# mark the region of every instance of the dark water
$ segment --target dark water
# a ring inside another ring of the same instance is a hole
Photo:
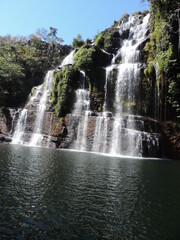
[[[16,146],[12,145],[8,146],[0,145],[0,239],[90,239],[151,240],[180,240],[180,162],[176,161],[122,159],[83,153],[61,151],[38,148],[32,148]]]

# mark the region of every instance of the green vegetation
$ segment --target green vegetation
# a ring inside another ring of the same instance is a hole
[[[103,52],[99,47],[90,45],[88,44],[84,44],[75,55],[74,58],[74,68],[80,71],[81,70],[85,71],[87,77],[89,82],[89,90],[91,98],[91,109],[93,110],[102,111],[102,107],[104,98],[104,93],[105,75],[105,71],[102,67],[106,66],[110,63],[111,59],[111,56]]]
[[[120,25],[124,20],[125,19],[129,17],[129,15],[130,14],[127,13],[123,14],[123,15],[118,22]]]
[[[94,63],[94,59],[95,49],[86,45],[82,47],[81,47],[77,53],[75,54],[74,59],[74,66],[76,69],[85,71],[87,76],[90,77],[92,76],[90,75],[93,70]]]
[[[51,27],[49,33],[45,29],[38,30],[36,34],[31,35],[28,37],[22,37],[0,36],[0,106],[17,106],[22,103],[24,103],[33,86],[40,84],[42,81],[46,71],[49,69],[53,68],[59,64],[62,58],[65,54],[69,53],[70,47],[64,47],[59,43],[63,40],[56,37],[56,32],[57,34],[57,29]]]
[[[150,42],[146,43],[145,50],[147,53],[148,68],[144,72],[153,86],[156,76],[158,81],[159,107],[159,116],[160,120],[165,120],[174,116],[174,120],[180,117],[180,83],[179,79],[180,65],[180,61],[178,53],[178,12],[179,4],[177,1],[163,0],[157,1],[150,1],[151,7],[150,36]],[[153,75],[154,70],[153,69],[157,62],[158,66],[158,76]]]
[[[56,113],[59,117],[63,117],[72,110],[74,97],[74,91],[78,86],[79,72],[73,69],[74,68],[65,67],[64,68],[58,71],[54,72],[54,83],[52,92],[51,97],[51,101],[52,105],[56,112]]]
[[[150,40],[145,44],[143,60],[147,62],[147,66],[142,75],[136,99],[135,99],[137,111],[145,115],[153,116],[155,105],[154,92],[158,87],[159,113],[159,117],[160,121],[173,120],[179,121],[180,117],[180,56],[179,52],[180,42],[178,35],[180,31],[179,27],[180,19],[179,20],[180,5],[178,1],[166,0],[149,0],[151,16],[150,21]],[[62,38],[57,37],[57,29],[50,26],[50,30],[42,29],[38,29],[36,33],[26,37],[12,37],[10,36],[0,37],[0,106],[18,106],[25,101],[33,86],[40,85],[47,70],[54,68],[60,63],[63,57],[69,53],[71,47],[60,45],[63,41]],[[117,27],[130,15],[125,13],[119,21],[114,21],[114,25],[97,35],[95,39],[95,45],[91,46],[89,39],[85,43],[79,33],[73,40],[72,48],[79,48],[74,57],[74,63],[73,68],[69,69],[65,68],[59,71],[54,74],[55,81],[52,96],[52,104],[58,115],[62,116],[70,110],[72,106],[69,102],[77,85],[76,76],[80,70],[84,70],[89,82],[90,96],[93,92],[94,102],[94,109],[101,111],[104,95],[104,91],[105,73],[100,69],[109,65],[112,55],[107,56],[100,48],[110,53],[116,53],[120,43],[119,38],[126,38],[126,32],[124,36],[120,36]],[[115,83],[112,72],[112,80],[108,84],[109,99],[108,106],[112,110],[112,103],[114,98],[113,91]],[[134,13],[134,15],[140,14],[140,23],[147,11]],[[115,63],[121,63],[120,57]]]
[[[124,13],[126,14],[123,14],[121,18],[117,21],[114,21],[114,25],[113,23],[112,27],[114,27],[114,28],[119,26],[122,22],[130,16],[129,13]],[[149,11],[147,10],[142,11],[144,12],[138,11],[135,12],[131,15],[135,16],[138,15],[142,15],[142,19]]]
[[[99,73],[97,69],[98,64],[96,64],[96,58],[97,52],[95,48],[90,46],[87,44],[80,48],[78,52],[75,54],[74,59],[74,68],[80,71],[81,70],[85,71],[87,78],[88,76],[89,86],[89,90],[91,98],[91,109],[94,110],[101,111],[102,109],[102,103],[103,101],[102,94],[99,94],[99,90],[98,88],[96,79],[100,79],[98,77]],[[104,85],[102,84],[100,87],[103,88]],[[100,81],[99,81],[100,83],[102,82]]]
[[[114,37],[119,34],[117,29],[112,27],[108,29],[99,34],[95,37],[95,45],[108,52],[112,52],[112,46]]]
[[[118,72],[117,69],[113,69],[110,73],[109,77],[109,81],[107,82],[108,96],[107,100],[106,101],[106,106],[107,110],[112,112],[114,111],[114,107],[115,93],[115,89],[117,76]]]
[[[79,48],[84,45],[84,42],[80,34],[78,34],[76,38],[73,38],[72,47],[74,49]]]

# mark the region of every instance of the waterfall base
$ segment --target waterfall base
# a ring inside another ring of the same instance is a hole
[[[147,157],[164,157],[179,158],[179,153],[174,142],[170,141],[170,138],[173,139],[176,137],[176,133],[171,131],[171,134],[164,136],[161,131],[161,126],[158,122],[153,120],[154,119],[139,117],[141,116],[133,116],[136,120],[136,130],[140,132],[141,130],[142,148],[142,156]],[[74,141],[77,137],[77,133],[79,120],[80,116],[75,118],[70,114],[66,116],[64,122],[60,122],[55,113],[50,112],[46,111],[45,116],[44,127],[42,135],[43,139],[40,146],[46,147],[59,148],[74,149]],[[104,119],[103,114],[99,114],[91,112],[91,114],[88,118],[88,123],[86,135],[87,139],[86,144],[86,151],[92,151],[106,153],[111,153],[111,140],[112,126],[114,119],[110,112],[106,113],[106,121],[102,120]],[[18,117],[20,113],[21,109],[17,110],[13,109],[6,109],[6,115],[3,109],[1,109],[0,114],[0,143],[11,143],[11,132],[16,124]],[[23,143],[28,145],[28,143],[32,136],[32,130],[31,126],[33,117],[32,115],[27,117],[27,125],[25,129],[25,133],[23,135]],[[100,116],[101,117],[101,126],[103,126],[104,136],[108,136],[103,140],[99,137],[98,131],[101,132],[101,127],[97,131],[96,124],[100,120]],[[124,124],[129,125],[128,127],[130,128],[130,123],[129,118],[132,119],[132,115],[130,116],[124,116],[123,118]],[[49,126],[51,120],[52,126],[51,132],[49,132]],[[122,128],[122,132],[126,132],[127,128]],[[106,133],[106,123],[108,126],[108,130]]]
[[[111,154],[117,155],[147,157],[162,157],[160,127],[158,122],[152,119],[148,118],[144,118],[140,116],[125,115],[118,119],[119,124],[119,128],[116,133],[119,134],[119,140],[117,143],[113,138],[114,134],[112,134],[114,122],[118,120],[109,112],[107,112],[102,114],[98,114],[91,112],[86,120],[85,120],[86,116],[79,116],[79,117],[69,114],[67,118],[67,127],[68,133],[63,143],[63,147],[68,148],[80,150],[89,151]],[[77,148],[78,126],[79,121],[87,121],[85,136],[85,145],[83,142],[83,137],[78,144],[79,144]],[[79,146],[82,146],[81,150]]]

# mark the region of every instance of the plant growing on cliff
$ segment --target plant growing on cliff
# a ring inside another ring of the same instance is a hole
[[[126,14],[122,14],[124,15],[120,18],[119,23],[120,25],[124,20],[125,19],[129,17],[129,14],[128,13],[124,13]]]
[[[73,38],[72,47],[73,49],[82,47],[84,44],[84,42],[80,34],[78,34],[76,38]]]
[[[75,69],[79,70],[83,70],[87,73],[85,74],[89,75],[91,71],[92,73],[94,63],[93,60],[95,59],[93,59],[95,51],[95,49],[87,46],[83,46],[83,48],[82,46],[76,54],[75,53],[74,60],[74,65]]]
[[[150,29],[150,42],[147,43],[145,47],[148,57],[148,67],[145,73],[148,73],[148,77],[152,82],[158,80],[159,105],[159,116],[160,120],[166,121],[167,113],[170,113],[169,117],[176,116],[179,111],[180,100],[177,93],[178,91],[179,93],[180,85],[178,78],[178,72],[179,74],[178,62],[178,20],[175,16],[178,5],[177,1],[164,0],[154,1],[150,1],[151,10]],[[152,76],[151,66],[155,66],[158,70],[156,75]],[[172,108],[176,108],[175,115]],[[176,91],[175,90],[175,85],[176,87]]]
[[[54,72],[54,82],[52,91],[51,96],[51,103],[56,112],[56,114],[60,117],[64,117],[71,109],[73,105],[74,93],[74,91],[77,87],[77,81],[79,78],[79,73],[75,70],[73,68],[69,69],[68,67],[64,67],[66,68],[60,70],[56,72]]]
[[[36,34],[37,37],[43,41],[44,41],[50,44],[58,44],[63,42],[64,40],[60,37],[57,36],[58,29],[53,27],[49,27],[49,32],[48,30],[43,28],[39,29],[37,29]]]
[[[118,35],[118,30],[116,28],[112,27],[108,29],[107,29],[101,33],[99,34],[95,37],[95,42],[94,40],[95,45],[103,49],[108,52],[112,52],[111,51],[113,39],[114,38],[117,33]]]

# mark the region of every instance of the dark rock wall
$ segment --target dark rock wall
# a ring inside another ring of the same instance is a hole
[[[13,121],[16,111],[15,109],[4,108],[0,108],[0,142],[11,142],[11,138],[10,133],[13,127]]]

